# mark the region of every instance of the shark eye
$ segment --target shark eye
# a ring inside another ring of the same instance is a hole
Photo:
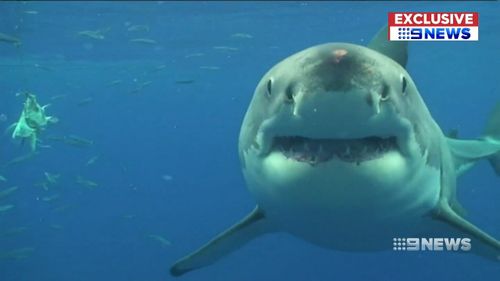
[[[266,85],[266,93],[269,98],[272,94],[272,81],[273,83],[272,79],[269,79]]]
[[[407,82],[406,78],[402,75],[401,76],[401,80],[402,90],[402,94],[405,95],[406,95],[407,83]]]

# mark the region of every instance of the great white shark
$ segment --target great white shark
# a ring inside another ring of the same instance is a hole
[[[500,103],[493,111],[483,135],[473,140],[462,140],[447,137],[432,117],[410,75],[405,69],[407,61],[407,42],[388,42],[386,27],[379,31],[367,47],[345,43],[329,43],[308,48],[285,59],[270,69],[259,82],[241,127],[239,142],[239,154],[243,172],[248,188],[257,201],[257,206],[250,214],[197,250],[176,262],[171,269],[171,275],[176,276],[212,264],[256,237],[271,232],[287,232],[319,246],[344,251],[379,251],[392,249],[393,237],[466,237],[471,239],[471,252],[500,264],[500,242],[467,220],[456,196],[456,178],[482,159],[489,160],[496,174],[500,176]]]

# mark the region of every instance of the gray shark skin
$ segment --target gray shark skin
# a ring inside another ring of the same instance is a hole
[[[275,232],[286,232],[322,247],[342,251],[361,252],[391,250],[393,237],[466,237],[471,239],[471,253],[500,264],[500,242],[465,219],[463,208],[456,198],[456,179],[480,160],[488,160],[496,173],[500,176],[500,104],[493,111],[484,134],[474,141],[447,138],[432,117],[405,66],[408,58],[406,42],[387,42],[386,26],[375,37],[367,47],[344,43],[332,43],[315,46],[295,54],[278,63],[266,73],[257,86],[240,130],[239,151],[243,174],[249,190],[257,202],[255,209],[246,217],[197,250],[176,262],[170,271],[173,276],[178,276],[214,263],[258,236]]]

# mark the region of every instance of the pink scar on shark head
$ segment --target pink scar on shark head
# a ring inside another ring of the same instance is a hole
[[[348,53],[349,52],[345,49],[336,49],[338,50],[334,50],[333,53],[335,63],[339,63]]]

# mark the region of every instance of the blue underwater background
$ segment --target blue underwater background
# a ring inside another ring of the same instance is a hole
[[[11,204],[15,207],[0,213],[0,281],[170,280],[169,267],[177,259],[193,250],[247,214],[256,205],[241,175],[237,151],[237,143],[240,125],[256,84],[267,70],[285,57],[312,45],[336,41],[364,44],[386,23],[388,11],[476,11],[480,13],[480,40],[476,42],[415,42],[411,44],[408,69],[434,117],[445,132],[457,128],[461,138],[479,137],[494,103],[499,101],[500,5],[496,2],[413,3],[409,2],[270,2],[194,2],[180,3],[158,2],[0,2],[0,32],[20,38],[22,46],[0,42],[0,131],[5,131],[19,116],[25,98],[15,94],[26,90],[35,93],[40,104],[51,104],[46,111],[60,120],[42,132],[36,155],[16,164],[10,160],[30,154],[29,146],[11,138],[9,130],[0,136],[0,173],[7,181],[0,181],[0,192],[14,186],[20,187],[9,196],[0,199],[0,206]],[[286,234],[272,234],[255,240],[212,266],[184,275],[181,280],[500,280],[500,265],[474,256],[448,253],[345,253],[322,249]],[[500,182],[487,163],[481,163],[459,180],[459,199],[468,210],[469,219],[494,236],[500,237]],[[60,138],[74,135],[89,141],[75,147]],[[60,175],[57,181],[41,186],[47,179],[45,173]],[[79,31],[101,31],[104,38],[93,38]]]

